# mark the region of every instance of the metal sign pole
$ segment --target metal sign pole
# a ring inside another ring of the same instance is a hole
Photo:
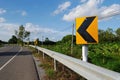
[[[86,62],[87,62],[88,49],[88,45],[82,45],[82,57],[83,59],[82,60]]]

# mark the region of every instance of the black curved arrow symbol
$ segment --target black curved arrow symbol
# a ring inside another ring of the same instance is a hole
[[[92,22],[95,18],[96,17],[87,17],[85,21],[84,19],[84,21],[77,31],[84,39],[86,41],[89,43],[96,42],[93,38],[87,31],[87,29]]]

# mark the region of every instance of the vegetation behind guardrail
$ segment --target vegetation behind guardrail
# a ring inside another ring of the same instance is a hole
[[[89,49],[88,47],[89,50],[88,61],[93,64],[104,67],[111,70],[115,71],[120,72],[120,42],[115,42],[111,43],[102,43],[95,45],[89,45]],[[82,58],[81,54],[82,52],[81,48],[83,48],[79,45],[74,45],[73,52],[73,54],[71,54],[70,49],[71,49],[70,42],[66,42],[64,43],[53,45],[44,45],[44,47],[54,51],[59,52],[70,56],[74,56],[73,57],[81,59]]]

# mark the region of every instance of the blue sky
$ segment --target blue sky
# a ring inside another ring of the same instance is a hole
[[[26,29],[27,30],[31,32],[31,40],[38,38],[41,40],[42,36],[47,37],[51,40],[57,41],[58,40],[62,39],[62,37],[68,34],[71,34],[72,24],[75,23],[75,19],[76,17],[91,16],[97,15],[99,17],[99,21],[98,25],[99,29],[104,29],[105,31],[108,27],[113,29],[115,30],[120,27],[120,1],[118,0],[48,0],[50,1],[46,0],[0,0],[0,40],[4,40],[6,41],[14,34],[14,30],[18,29],[18,27],[23,24]]]

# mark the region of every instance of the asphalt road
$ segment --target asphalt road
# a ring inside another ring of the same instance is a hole
[[[33,58],[30,51],[28,51],[30,50],[24,47],[16,46],[7,46],[5,47],[0,48],[0,80],[39,80],[38,77],[38,75],[36,71],[35,66],[33,59]]]

